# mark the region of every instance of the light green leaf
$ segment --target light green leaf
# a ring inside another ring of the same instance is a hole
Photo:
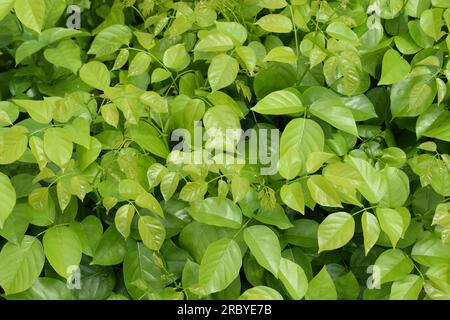
[[[82,64],[80,56],[80,50],[79,46],[75,44],[72,40],[62,40],[56,48],[49,48],[44,51],[44,55],[45,59],[56,66],[62,67],[72,71],[76,75]]]
[[[174,70],[178,72],[184,70],[190,63],[190,57],[184,45],[185,44],[178,44],[171,47],[164,52],[163,61],[164,65],[170,69]]]
[[[236,203],[244,199],[245,199],[246,196],[250,189],[250,184],[249,180],[245,177],[240,177],[242,176],[234,175],[231,181],[231,192],[233,197],[233,201]]]
[[[380,223],[381,230],[385,232],[389,238],[393,247],[395,248],[397,243],[403,234],[404,227],[404,223],[402,217],[397,210],[386,208],[376,208],[376,214]]]
[[[129,65],[128,76],[131,77],[138,76],[144,73],[146,73],[149,67],[152,60],[151,56],[145,52],[138,52]]]
[[[125,239],[129,237],[131,225],[135,212],[135,208],[131,205],[122,205],[117,211],[114,220],[116,228]]]
[[[169,201],[167,200],[171,199],[177,188],[179,183],[180,177],[177,172],[170,172],[166,174],[165,174],[163,178],[162,179],[160,189],[163,196],[164,200]]]
[[[0,229],[4,228],[3,227],[5,222],[11,213],[16,203],[16,192],[9,178],[4,174],[0,172]]]
[[[281,281],[291,297],[295,300],[299,300],[303,298],[307,291],[308,287],[308,280],[303,269],[296,263],[284,258],[281,258],[279,271],[278,276]]]
[[[252,288],[248,289],[243,293],[241,295],[238,299],[241,300],[283,300],[283,298],[279,292],[269,287],[263,286],[257,286]]]
[[[309,110],[312,114],[325,121],[329,123],[335,127],[345,132],[349,133],[358,137],[358,133],[355,121],[352,113],[349,109],[348,110],[340,99],[320,99],[312,104]]]
[[[300,150],[292,148],[287,150],[280,158],[278,162],[278,171],[281,176],[287,180],[291,180],[298,176],[302,169],[303,163],[301,157],[302,155]]]
[[[355,32],[354,32],[345,24],[341,22],[332,22],[326,29],[326,33],[335,38],[340,40],[344,40],[349,42],[355,45],[359,45],[359,39]]]
[[[292,120],[288,123],[283,132],[280,141],[280,157],[283,158],[290,149],[294,149],[298,150],[300,157],[300,161],[303,167],[301,172],[299,173],[306,172],[306,163],[308,155],[312,152],[323,151],[324,143],[324,134],[322,129],[314,120],[299,118]]]
[[[410,72],[411,68],[408,62],[400,56],[400,54],[396,50],[390,49],[383,55],[382,68],[382,72],[380,80],[378,85],[387,85],[399,82]]]
[[[354,157],[349,156],[349,160],[350,164],[352,164],[362,178],[364,182],[358,186],[358,190],[369,202],[374,203],[378,203],[382,199],[384,195],[387,191],[387,183],[385,177],[378,171],[368,162],[364,160]]]
[[[305,204],[304,195],[301,184],[302,183],[296,182],[292,183],[283,185],[280,191],[280,195],[283,202],[292,209],[293,209],[305,215]]]
[[[292,48],[284,46],[279,46],[281,47],[276,47],[269,51],[264,59],[266,61],[274,61],[284,63],[295,63],[297,60],[297,56]]]
[[[192,203],[191,207],[187,208],[188,213],[196,220],[206,224],[238,229],[241,225],[242,221],[242,214],[240,208],[229,199],[223,199],[216,197],[211,197],[206,199],[205,199],[198,203]]]
[[[227,51],[233,48],[234,44],[231,38],[225,34],[221,32],[212,32],[202,39],[197,43],[194,49],[195,51],[206,52],[222,52]]]
[[[258,1],[257,5],[263,8],[272,9],[280,9],[285,7],[288,5],[286,1],[284,0],[258,0]]]
[[[419,275],[409,274],[404,279],[396,281],[392,284],[390,298],[390,300],[417,300],[418,297],[423,287],[423,280]]]
[[[45,13],[46,7],[44,0],[16,0],[14,7],[15,13],[22,24],[31,29],[37,32],[41,32],[44,24]]]
[[[319,204],[323,206],[332,207],[342,207],[339,196],[334,188],[330,182],[321,175],[313,175],[308,178],[307,183],[308,189],[311,196],[314,201]]]
[[[370,250],[376,243],[379,237],[381,229],[376,216],[371,213],[365,210],[361,218],[361,224],[363,232],[365,254],[367,255]]]
[[[319,252],[329,250],[333,250],[342,247],[348,243],[352,238],[354,234],[355,228],[355,222],[352,216],[345,212],[337,212],[329,215],[325,218],[319,226],[318,230],[318,234]]]
[[[228,86],[234,82],[238,73],[239,69],[239,65],[237,61],[233,58],[225,54],[219,54],[213,58],[210,65],[208,69],[208,79],[211,86],[212,91],[216,91]]]
[[[293,27],[291,20],[285,16],[280,14],[269,14],[262,17],[255,23],[259,26],[264,30],[268,32],[283,33],[288,33],[292,31]]]
[[[68,163],[72,156],[73,148],[72,140],[70,136],[67,131],[61,128],[50,128],[45,131],[44,136],[44,151],[48,158],[59,166],[62,167]]]
[[[395,208],[403,206],[408,198],[410,193],[409,182],[408,176],[401,170],[396,168],[390,167],[385,167],[382,173],[385,177],[387,188],[386,192],[379,202],[381,206]]]
[[[145,246],[154,251],[159,251],[165,239],[166,235],[166,231],[164,225],[160,221],[160,220],[154,217],[148,216],[141,216],[138,221],[138,226],[139,234]]]
[[[157,200],[152,194],[146,192],[141,194],[137,197],[135,201],[137,205],[143,208],[147,209],[156,213],[162,217],[164,216],[163,210],[161,206]]]
[[[437,41],[446,33],[440,29],[444,26],[444,22],[442,18],[443,9],[439,8],[431,8],[433,9],[428,9],[423,12],[420,16],[420,25],[423,30],[427,35],[431,37],[436,41]]]
[[[402,250],[396,249],[391,249],[383,252],[376,260],[374,265],[373,282],[374,286],[381,285],[388,282],[402,280],[405,276],[409,274],[414,267],[413,263],[410,259]]]
[[[80,263],[82,255],[82,246],[79,238],[76,233],[72,228],[65,226],[56,226],[47,230],[43,238],[43,243],[45,255],[51,265],[59,275],[66,279],[72,275],[77,269]]]
[[[286,89],[273,92],[266,96],[257,103],[252,109],[254,111],[261,114],[284,115],[282,114],[302,113],[305,109],[303,106],[302,102],[296,93],[295,89]]]
[[[0,3],[0,21],[4,19],[5,17],[11,10],[14,6],[15,2],[15,0],[1,0]]]
[[[87,84],[92,87],[100,90],[104,90],[109,87],[111,79],[109,71],[103,63],[95,61],[91,61],[81,67],[80,72],[80,78]]]
[[[8,128],[0,128],[0,164],[9,164],[15,162],[20,159],[26,150],[28,140],[26,134],[26,128],[19,126],[15,126]]]
[[[234,240],[228,239],[225,238],[214,242],[209,245],[201,261],[199,272],[199,284],[203,291],[207,294],[221,291],[228,287],[231,283],[239,274],[242,263],[242,257],[240,248]]]
[[[337,300],[337,295],[336,288],[331,277],[327,271],[325,265],[321,270],[309,283],[308,289],[306,293],[305,300]]]
[[[257,225],[249,227],[244,230],[244,240],[254,257],[261,266],[268,270],[277,278],[278,278],[281,256],[281,250],[278,238],[274,232],[269,227]]]
[[[35,237],[25,235],[20,244],[14,244],[9,242],[4,245],[0,253],[0,281],[0,285],[7,295],[24,291],[31,287],[38,278],[44,265],[45,258],[42,246],[39,240]]]
[[[128,45],[132,37],[132,33],[128,27],[124,25],[113,25],[104,29],[97,35],[92,43],[90,48],[87,54],[93,54],[98,57],[103,56],[114,53],[118,50],[124,45]]]

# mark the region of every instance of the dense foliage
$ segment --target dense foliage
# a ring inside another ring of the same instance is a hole
[[[0,294],[7,299],[450,299],[450,86],[450,0],[191,0],[0,0]],[[252,129],[256,135],[246,137],[239,129]],[[188,139],[200,130],[200,140]],[[248,153],[256,148],[256,161]]]

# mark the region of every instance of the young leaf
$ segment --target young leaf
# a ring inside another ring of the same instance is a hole
[[[347,244],[352,238],[354,234],[355,227],[355,223],[353,217],[349,214],[345,212],[337,212],[331,214],[327,216],[319,226],[318,230],[318,234],[319,252],[329,250],[333,250],[341,247]]]
[[[225,54],[219,54],[213,58],[210,65],[208,69],[208,78],[211,88],[213,92],[221,89],[228,86],[234,82],[238,73],[239,69],[239,65],[237,61],[233,58]]]
[[[38,278],[44,265],[45,259],[44,253],[41,242],[35,237],[26,235],[19,244],[14,244],[9,242],[4,245],[0,253],[0,268],[3,272],[0,272],[0,285],[7,295],[13,294],[24,291],[31,287]]]
[[[244,239],[251,252],[260,265],[272,273],[278,279],[281,257],[281,250],[279,241],[275,233],[266,226],[252,226],[244,229]]]
[[[363,232],[365,254],[367,255],[371,248],[374,246],[378,239],[381,230],[377,219],[374,215],[367,211],[365,211],[361,217],[361,224]]]
[[[138,221],[138,226],[139,234],[145,246],[152,250],[157,251],[161,248],[166,236],[166,231],[164,225],[156,218],[149,216],[141,216]]]
[[[382,70],[381,77],[378,85],[387,85],[399,82],[410,72],[411,68],[408,62],[403,58],[400,55],[396,50],[390,49],[383,55]]]
[[[224,290],[238,276],[242,263],[242,257],[240,248],[234,240],[223,238],[225,239],[217,240],[209,245],[201,261],[199,272],[199,284],[204,293],[208,294]]]

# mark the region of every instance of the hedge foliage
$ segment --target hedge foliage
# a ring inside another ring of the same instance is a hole
[[[0,0],[0,294],[9,299],[450,299],[450,127],[449,95],[450,0],[193,0]],[[246,152],[243,163],[221,159],[235,159],[246,150],[257,150],[255,162]],[[199,143],[186,137],[195,137],[198,130],[210,132]],[[245,140],[240,129],[257,133]],[[252,137],[269,145],[251,145]]]

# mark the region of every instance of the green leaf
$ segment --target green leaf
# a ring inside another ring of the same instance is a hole
[[[43,238],[43,243],[45,255],[53,269],[61,276],[66,279],[72,275],[77,269],[81,261],[82,253],[82,246],[79,238],[76,233],[72,228],[65,226],[56,226],[47,230]]]
[[[0,3],[0,21],[4,19],[8,14],[14,6],[15,2],[15,0],[1,0]]]
[[[342,101],[338,99],[320,99],[312,104],[309,109],[310,112],[317,117],[329,123],[335,127],[345,132],[349,133],[358,137],[358,133],[355,121],[352,112],[346,108]]]
[[[103,63],[95,61],[91,61],[81,67],[80,72],[80,78],[87,84],[92,87],[100,90],[104,90],[109,87],[111,79],[109,71]]]
[[[321,270],[309,283],[308,289],[306,293],[305,300],[337,300],[337,295],[336,288],[334,284],[332,279],[327,271],[325,265]]]
[[[7,295],[24,291],[31,287],[38,278],[44,265],[45,259],[42,246],[39,240],[35,237],[26,235],[23,239],[20,244],[13,244],[9,242],[4,245],[0,253],[0,268],[2,271],[0,274],[0,285]]]
[[[76,75],[82,64],[80,57],[80,48],[71,40],[62,40],[56,48],[49,48],[44,51],[44,55],[45,59],[56,66],[62,67],[72,71]]]
[[[419,263],[425,266],[431,267],[431,266],[442,263],[450,263],[450,243],[443,243],[440,238],[434,237],[427,237],[427,238],[420,240],[416,243],[415,243],[411,253],[412,258]]]
[[[146,192],[141,194],[137,197],[135,201],[137,205],[143,208],[147,209],[156,213],[162,217],[164,216],[164,213],[162,208],[158,201],[152,194]]]
[[[235,228],[236,229],[240,227],[242,222],[242,214],[240,208],[230,200],[216,197],[211,197],[201,201],[198,203],[192,203],[191,207],[187,208],[189,215],[193,217],[195,220],[206,224],[231,228]]]
[[[397,210],[386,208],[376,208],[376,214],[380,223],[381,230],[385,232],[389,238],[393,247],[395,248],[400,238],[402,237],[404,228],[404,222],[401,216]]]
[[[210,65],[208,69],[208,78],[211,88],[213,92],[219,90],[228,86],[234,82],[238,73],[239,69],[239,65],[237,61],[233,58],[225,54],[219,54],[213,58]]]
[[[376,260],[374,265],[373,282],[374,286],[381,285],[388,282],[396,281],[404,279],[405,276],[409,274],[414,267],[413,262],[409,258],[402,250],[396,249],[391,249],[383,252]]]
[[[113,265],[121,263],[123,261],[126,251],[126,243],[123,237],[117,230],[114,226],[110,226],[105,232],[102,237],[95,251],[92,263],[99,265]]]
[[[301,184],[298,182],[294,182],[294,183],[283,185],[280,191],[280,195],[283,202],[292,209],[293,209],[305,215],[305,206],[304,195]]]
[[[419,295],[422,290],[423,286],[423,281],[421,277],[417,275],[409,274],[404,279],[396,281],[392,284],[390,298],[390,300],[417,300]]]
[[[312,152],[318,152],[323,151],[324,143],[324,134],[322,128],[315,121],[308,119],[299,118],[292,120],[288,123],[283,132],[280,141],[280,158],[282,158],[288,153],[290,149],[294,149],[298,151],[302,165],[304,169],[299,173],[306,172],[306,163],[308,155]]]
[[[205,294],[213,293],[224,290],[239,274],[242,263],[242,257],[240,249],[234,240],[228,239],[224,239],[218,240],[209,245],[201,261],[199,272],[199,284]]]
[[[31,56],[45,47],[45,44],[39,41],[35,40],[29,40],[24,42],[18,47],[16,51],[15,56],[16,65],[20,64],[22,61]]]
[[[278,276],[291,297],[295,300],[299,300],[303,298],[307,291],[308,287],[308,280],[303,269],[297,264],[285,258],[281,258],[279,271]]]
[[[75,222],[69,226],[76,232],[82,246],[82,252],[87,255],[92,257],[102,236],[103,232],[103,227],[101,221],[97,217],[93,216],[88,216],[79,223]]]
[[[44,24],[46,5],[44,0],[16,0],[15,2],[14,9],[15,13],[22,24],[31,29],[37,32],[41,32]]]
[[[166,231],[164,225],[156,218],[149,216],[141,216],[138,221],[138,226],[139,234],[145,246],[154,251],[159,251],[165,239],[166,235]]]
[[[291,20],[285,16],[280,14],[269,14],[262,17],[255,23],[259,26],[264,30],[268,32],[283,33],[288,33],[292,31],[293,27]]]
[[[342,207],[339,196],[334,188],[323,176],[319,175],[313,175],[309,177],[307,183],[308,189],[313,200],[317,203],[323,206],[332,207]]]
[[[337,212],[329,215],[325,218],[319,226],[318,231],[318,236],[319,252],[329,250],[333,250],[342,247],[348,243],[352,238],[354,234],[355,228],[355,222],[352,216],[345,212]]]
[[[140,101],[144,104],[150,107],[151,111],[159,113],[167,113],[168,111],[168,103],[166,99],[162,97],[158,94],[158,93],[150,91],[152,92],[147,92],[143,93],[140,97]]]
[[[359,39],[357,35],[345,24],[341,22],[332,22],[326,29],[326,33],[335,38],[340,40],[344,40],[349,42],[355,45],[359,45]]]
[[[139,242],[134,242],[127,248],[126,255],[124,250],[123,254],[125,257],[123,265],[124,282],[127,290],[134,299],[141,299],[146,296],[147,293],[154,291],[158,291],[166,286],[167,281],[163,281],[163,270],[155,263],[154,252],[149,249]]]
[[[133,206],[131,205],[122,205],[124,206],[120,207],[117,211],[114,219],[115,225],[120,234],[126,239],[129,235],[132,221],[135,214],[135,210]]]
[[[40,277],[33,284],[30,288],[25,291],[7,296],[6,298],[9,300],[72,300],[72,291],[68,288],[66,283],[57,279],[44,277]]]
[[[358,186],[358,190],[369,202],[374,203],[378,203],[382,199],[384,195],[387,191],[387,183],[385,177],[378,171],[368,162],[364,160],[350,156],[349,161],[358,172],[362,178],[364,182]]]
[[[269,51],[264,59],[266,61],[274,61],[284,63],[295,63],[297,60],[297,56],[292,48],[284,46],[279,46],[281,47],[276,47]]]
[[[283,300],[283,298],[280,294],[280,293],[273,289],[269,287],[263,286],[258,286],[248,289],[243,293],[241,295],[238,300]]]
[[[281,90],[273,92],[266,96],[255,105],[252,110],[258,113],[263,114],[281,115],[285,114],[300,113],[305,110],[303,106],[302,102],[296,93],[295,89],[287,90]]]
[[[202,39],[197,43],[194,49],[195,51],[206,52],[222,52],[227,51],[233,48],[234,44],[231,38],[227,35],[221,32],[212,32]]]
[[[164,200],[170,200],[177,189],[180,178],[177,172],[168,172],[162,179],[160,189],[163,196]]]
[[[437,8],[433,8],[424,11],[420,16],[420,25],[423,30],[427,35],[431,37],[436,41],[437,41],[446,33],[441,30],[444,25],[444,21],[442,19],[443,9]]]
[[[278,162],[278,171],[281,176],[287,180],[291,180],[297,177],[301,170],[303,165],[301,157],[301,151],[297,149],[292,148],[287,150],[281,157]]]
[[[266,226],[252,226],[244,229],[244,239],[251,252],[260,265],[271,272],[276,278],[278,278],[281,256],[281,250],[279,241],[275,233]]]
[[[385,167],[382,173],[385,177],[387,188],[386,192],[380,201],[380,205],[388,207],[395,208],[403,206],[407,200],[410,193],[409,182],[408,176],[401,170],[396,168],[389,167]]]
[[[163,61],[164,65],[170,69],[178,72],[184,70],[190,63],[190,57],[183,44],[178,44],[171,47],[164,52]]]
[[[64,167],[68,163],[72,156],[73,148],[72,140],[70,136],[67,131],[61,128],[50,128],[45,130],[44,137],[44,149],[45,153],[49,159],[60,167]]]
[[[160,136],[157,130],[149,124],[145,122],[141,121],[138,125],[130,125],[127,129],[126,135],[130,137],[134,141],[144,149],[152,153],[157,156],[165,159],[169,152],[167,147]]]
[[[148,69],[152,60],[151,56],[145,52],[138,52],[129,65],[128,76],[131,77],[138,76],[142,74],[147,72]],[[109,82],[108,85],[109,87]]]
[[[245,199],[246,196],[250,189],[250,183],[248,179],[237,175],[232,178],[231,183],[231,190],[233,198],[233,201],[236,203],[244,199]]]
[[[390,49],[383,55],[382,72],[380,80],[377,85],[387,85],[399,82],[406,77],[406,75],[410,72],[411,68],[408,62],[400,56],[400,55],[396,50]]]
[[[5,222],[8,218],[12,211],[16,203],[16,192],[10,180],[7,176],[0,172],[0,230],[4,227]]]
[[[9,164],[15,162],[20,159],[26,150],[28,140],[26,134],[26,129],[19,126],[8,128],[0,128],[0,165]]]
[[[122,25],[113,25],[101,30],[94,39],[88,52],[88,54],[93,54],[98,57],[107,55],[115,52],[125,45],[128,45],[132,36],[130,29],[126,26]]]
[[[381,229],[376,216],[365,210],[361,218],[361,224],[363,232],[365,254],[367,255],[371,249],[376,243],[379,237]]]

